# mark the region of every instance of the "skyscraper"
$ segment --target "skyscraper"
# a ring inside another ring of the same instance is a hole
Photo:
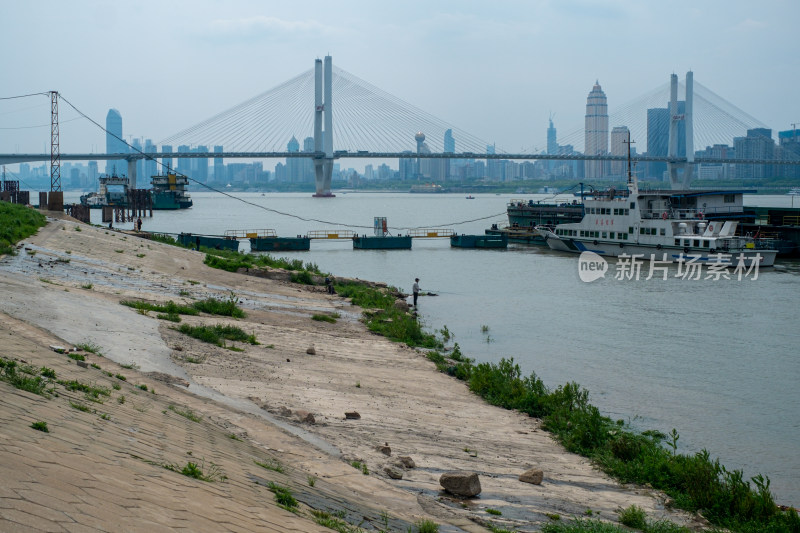
[[[630,134],[629,130],[627,126],[615,126],[611,132],[611,155],[618,156],[627,156],[628,150],[628,142]],[[627,166],[625,161],[612,161],[610,166],[612,177],[619,177],[625,174]]]
[[[609,139],[609,121],[607,107],[607,98],[597,80],[587,99],[585,121],[585,155],[602,155],[608,153]],[[585,161],[585,178],[590,179],[603,177],[603,161]]]
[[[447,129],[444,134],[444,153],[455,153],[455,140],[453,136],[452,129]]]
[[[558,155],[557,133],[555,128],[551,117],[549,120],[549,126],[547,130],[547,155]]]
[[[289,182],[295,183],[300,181],[302,165],[302,160],[298,158],[294,157],[292,158],[287,158],[286,162],[287,170],[287,178]],[[287,145],[287,152],[300,152],[300,146],[298,141],[293,135]]]
[[[128,153],[128,148],[123,139],[122,119],[119,111],[113,108],[108,111],[106,119],[106,153]],[[115,172],[119,175],[123,174],[127,172],[127,163],[123,160],[107,160],[106,165],[106,174],[112,174]]]
[[[213,160],[214,181],[219,182],[223,182],[227,180],[227,178],[225,175],[225,168],[223,158],[219,157],[215,157]],[[214,153],[223,153],[223,146],[219,145],[215,145],[213,148]]]

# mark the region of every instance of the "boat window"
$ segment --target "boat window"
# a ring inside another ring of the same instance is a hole
[[[665,236],[666,234],[665,228],[660,228],[660,234],[661,236]]]
[[[695,239],[694,242],[694,247],[700,247],[700,241],[697,239]]]
[[[657,233],[657,228],[651,228],[651,235],[656,235]]]
[[[622,236],[623,240],[627,240],[628,239],[628,235],[626,234],[622,234]]]
[[[708,241],[702,241],[702,246],[707,248],[709,244]]]
[[[680,246],[681,240],[676,238],[674,241],[676,246]]]
[[[630,209],[635,209],[635,202],[631,202],[630,205]]]
[[[618,211],[620,211],[616,208],[614,208],[613,211],[613,215],[617,215],[619,214]]]
[[[625,215],[629,215],[629,209],[626,208],[624,211],[625,211],[624,213]]]
[[[629,227],[628,232],[629,234],[633,234],[633,227]]]
[[[725,194],[723,200],[724,203],[735,203],[735,195],[733,194]]]
[[[607,240],[608,236],[607,232],[602,232],[602,238]]]

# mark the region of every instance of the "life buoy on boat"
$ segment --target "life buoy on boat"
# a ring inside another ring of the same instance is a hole
[[[688,253],[689,251],[689,247],[684,247],[683,251],[685,252],[683,253]]]
[[[595,246],[598,245],[598,241],[596,240],[594,240],[593,243]]]
[[[703,212],[699,212],[697,216],[698,216],[698,219],[702,220],[704,217]]]
[[[709,232],[713,231],[713,224],[709,224],[708,229]]]
[[[661,250],[662,249],[662,245],[661,244],[657,244],[656,247],[657,250]]]
[[[666,211],[662,213],[662,218],[663,220],[667,220],[668,216],[668,214]]]

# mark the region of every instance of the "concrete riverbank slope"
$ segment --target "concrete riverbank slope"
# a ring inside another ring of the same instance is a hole
[[[56,377],[42,396],[0,382],[0,531],[331,531],[315,523],[312,508],[368,530],[405,531],[423,519],[441,524],[441,531],[487,531],[487,526],[533,532],[555,517],[587,516],[616,521],[619,508],[640,505],[652,520],[664,518],[695,527],[691,517],[665,509],[663,496],[645,489],[619,486],[581,457],[565,452],[533,418],[487,405],[456,380],[438,372],[422,353],[371,334],[358,320],[361,310],[322,289],[213,269],[203,265],[203,254],[64,219],[50,219],[47,226],[21,244],[18,255],[0,258],[0,357],[21,367],[52,369]],[[189,303],[211,297],[239,300],[248,317],[241,319],[208,315],[181,316],[183,325],[234,325],[255,336],[259,345],[228,341],[224,347],[192,339],[173,328],[179,325],[119,304],[121,300]],[[478,472],[482,491],[477,498],[460,499],[441,491],[440,475],[455,470]],[[299,506],[278,506],[273,493],[277,486],[289,489]],[[533,467],[544,472],[541,484],[522,483],[518,476]],[[81,362],[51,348],[78,346],[102,353],[81,352]],[[335,323],[312,320],[312,314],[339,313]],[[31,428],[34,422],[46,422],[49,433]]]

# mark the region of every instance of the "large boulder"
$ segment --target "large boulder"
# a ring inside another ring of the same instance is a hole
[[[519,476],[519,481],[537,485],[541,485],[543,478],[543,471],[538,469],[533,468],[526,471]]]
[[[478,495],[481,491],[481,487],[478,474],[474,472],[462,471],[455,471],[453,472],[446,472],[442,474],[439,481],[441,486],[447,491],[455,495],[463,497],[473,497]]]

